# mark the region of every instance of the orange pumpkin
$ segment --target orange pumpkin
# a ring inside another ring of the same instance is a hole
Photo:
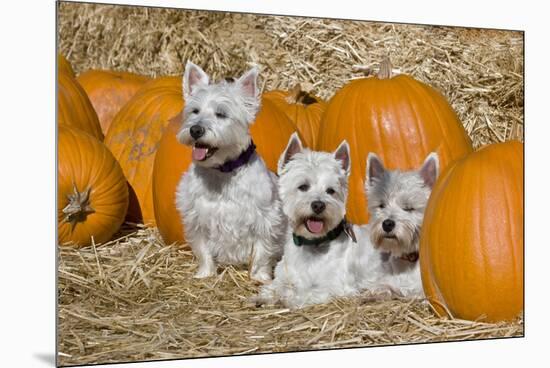
[[[181,127],[182,123],[182,115],[180,114],[171,120],[166,129],[159,144],[154,164],[153,179],[153,200],[156,223],[160,233],[165,243],[170,244],[184,241],[183,227],[180,215],[175,206],[175,192],[182,175],[188,168],[192,161],[192,149],[186,145],[180,144],[176,138],[177,133]]]
[[[286,147],[290,137],[297,129],[290,119],[273,104],[270,100],[262,99],[261,109],[257,115],[255,122],[251,125],[250,132],[254,142],[257,147],[257,151],[265,162],[268,169],[275,173],[277,172],[277,164],[280,156]]]
[[[420,243],[420,264],[424,289],[427,297],[440,315],[447,315],[446,309],[455,317],[471,320],[484,320],[492,322],[514,319],[523,309],[523,145],[518,142],[506,142],[487,146],[455,163],[442,174],[433,190],[426,209]]]
[[[179,143],[175,137],[181,126],[182,122],[181,115],[173,119],[166,129],[159,145],[155,159],[153,178],[153,196],[156,224],[163,239],[166,244],[178,242],[184,242],[184,231],[180,215],[175,206],[175,192],[182,175],[188,168],[192,161],[191,156],[192,149]],[[269,101],[264,100],[260,111],[254,123],[251,127],[251,135],[257,147],[257,151],[271,171],[276,172],[278,158],[285,148],[290,136],[296,129],[293,123]]]
[[[103,133],[107,132],[112,120],[116,114],[130,99],[139,89],[145,83],[151,79],[134,73],[103,70],[88,70],[78,76],[77,80],[86,92],[97,114]]]
[[[153,166],[156,153],[162,134],[171,119],[182,111],[183,103],[181,77],[164,77],[146,83],[115,116],[105,138],[105,143],[119,162],[129,183],[135,192],[138,200],[143,223],[150,225],[155,225],[152,189]],[[138,218],[139,214],[129,213],[130,217]],[[136,209],[137,205],[134,203],[129,206]]]
[[[269,100],[274,103],[276,107],[286,114],[289,119],[294,123],[304,140],[303,143],[314,150],[317,146],[317,141],[319,133],[319,129],[322,115],[326,107],[326,103],[318,97],[301,90],[301,87],[298,83],[293,89],[288,91],[276,90],[267,92],[263,94],[264,98]]]
[[[58,239],[60,245],[81,246],[91,245],[92,237],[96,243],[103,243],[110,240],[123,222],[128,205],[128,193],[126,181],[121,168],[111,153],[103,143],[81,130],[60,126],[58,132]]]
[[[75,74],[70,63],[67,60],[61,53],[58,53],[58,57],[57,61],[58,71],[59,74],[63,73],[67,73],[70,77],[75,77]]]
[[[366,168],[366,158],[369,152],[374,152],[380,157],[389,169],[409,170],[420,166],[427,155],[434,150],[439,154],[440,169],[444,169],[451,161],[462,157],[472,151],[471,141],[455,113],[443,96],[431,87],[420,82],[407,75],[392,76],[389,60],[384,60],[377,76],[353,80],[338,91],[329,102],[322,119],[317,149],[325,151],[333,151],[345,138],[350,145],[352,166],[349,184],[349,196],[347,206],[347,216],[353,223],[362,224],[368,223],[367,200],[364,194],[364,184]]]
[[[58,73],[58,122],[59,126],[67,126],[79,129],[91,135],[101,141],[103,141],[104,137],[99,123],[97,115],[89,99],[85,92],[76,80],[66,73]]]

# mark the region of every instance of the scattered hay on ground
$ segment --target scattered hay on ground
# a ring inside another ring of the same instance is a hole
[[[259,286],[249,280],[246,270],[232,267],[221,268],[218,277],[202,280],[192,279],[196,266],[190,250],[162,244],[156,229],[144,228],[115,241],[99,246],[80,249],[59,248],[59,306],[58,335],[60,364],[65,365],[255,353],[279,352],[365,346],[518,336],[523,336],[523,322],[492,324],[458,320],[439,319],[426,301],[418,300],[397,300],[381,302],[368,302],[366,298],[351,298],[339,299],[328,304],[309,307],[295,311],[273,306],[257,308],[246,301],[257,292]]]

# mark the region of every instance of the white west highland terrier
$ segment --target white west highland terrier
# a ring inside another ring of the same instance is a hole
[[[251,278],[264,283],[271,279],[272,268],[281,255],[286,224],[277,191],[276,176],[267,169],[263,161],[256,152],[248,128],[253,122],[260,106],[260,92],[257,85],[258,70],[254,67],[234,82],[223,81],[209,85],[209,76],[199,67],[189,61],[186,66],[183,81],[185,102],[184,123],[177,137],[180,142],[193,147],[192,164],[179,183],[176,195],[176,204],[184,222],[186,237],[199,263],[195,278],[203,278],[216,274],[217,264],[250,264],[249,273]]]
[[[279,191],[283,205],[283,210],[289,219],[289,229],[282,259],[276,266],[274,280],[260,290],[259,295],[251,299],[258,305],[280,303],[288,307],[297,308],[312,304],[327,302],[333,297],[356,294],[360,266],[356,257],[358,244],[356,244],[352,226],[345,221],[345,207],[348,191],[348,179],[350,172],[350,153],[348,143],[343,141],[334,153],[318,152],[303,148],[298,136],[294,134],[290,139],[286,149],[279,160],[278,166],[279,180]]]
[[[368,201],[368,208],[370,219],[367,225],[361,226],[358,234],[361,252],[362,274],[361,288],[369,291],[374,298],[386,299],[394,296],[409,297],[424,297],[418,261],[418,242],[426,204],[439,172],[438,155],[432,152],[417,171],[402,172],[397,170],[391,171],[385,169],[383,163],[374,153],[369,153],[367,160],[367,170],[365,188]]]

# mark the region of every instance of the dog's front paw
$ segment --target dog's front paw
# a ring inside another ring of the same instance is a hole
[[[277,294],[273,288],[273,284],[269,284],[263,286],[258,294],[249,298],[248,298],[247,302],[256,306],[256,307],[260,307],[264,305],[273,305],[277,303],[279,299]]]
[[[270,298],[266,298],[260,294],[258,294],[247,299],[247,303],[255,306],[256,307],[260,307],[267,304],[270,304],[270,300],[267,300]]]
[[[259,270],[250,274],[250,278],[255,281],[259,282],[263,284],[269,283],[272,279],[270,272],[263,270]]]
[[[198,271],[194,274],[193,278],[198,279],[200,279],[215,276],[216,272],[215,267],[214,269],[209,267],[199,267]]]
[[[379,288],[374,288],[367,291],[362,294],[361,301],[364,303],[368,303],[386,301],[392,300],[394,296],[390,287],[383,288],[381,287]]]

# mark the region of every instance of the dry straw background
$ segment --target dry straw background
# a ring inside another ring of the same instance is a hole
[[[406,73],[435,87],[444,94],[457,112],[476,148],[488,143],[523,138],[523,34],[519,32],[290,17],[281,17],[88,4],[60,3],[58,10],[58,45],[77,73],[93,68],[123,70],[153,76],[182,74],[185,59],[193,60],[216,78],[237,75],[254,64],[260,65],[263,89],[288,88],[298,82],[320,96],[328,99],[349,80],[377,72],[377,63],[389,55],[397,73]],[[58,295],[59,318],[58,323],[59,363],[63,365],[302,350],[514,336],[523,336],[523,320],[494,324],[437,318],[427,302],[419,300],[370,301],[367,295],[353,299],[344,299],[295,311],[273,307],[256,308],[245,302],[259,287],[247,279],[246,270],[230,267],[220,270],[219,277],[202,281],[191,279],[196,267],[190,251],[162,243],[155,228],[124,229],[113,242],[79,250],[59,248]]]

